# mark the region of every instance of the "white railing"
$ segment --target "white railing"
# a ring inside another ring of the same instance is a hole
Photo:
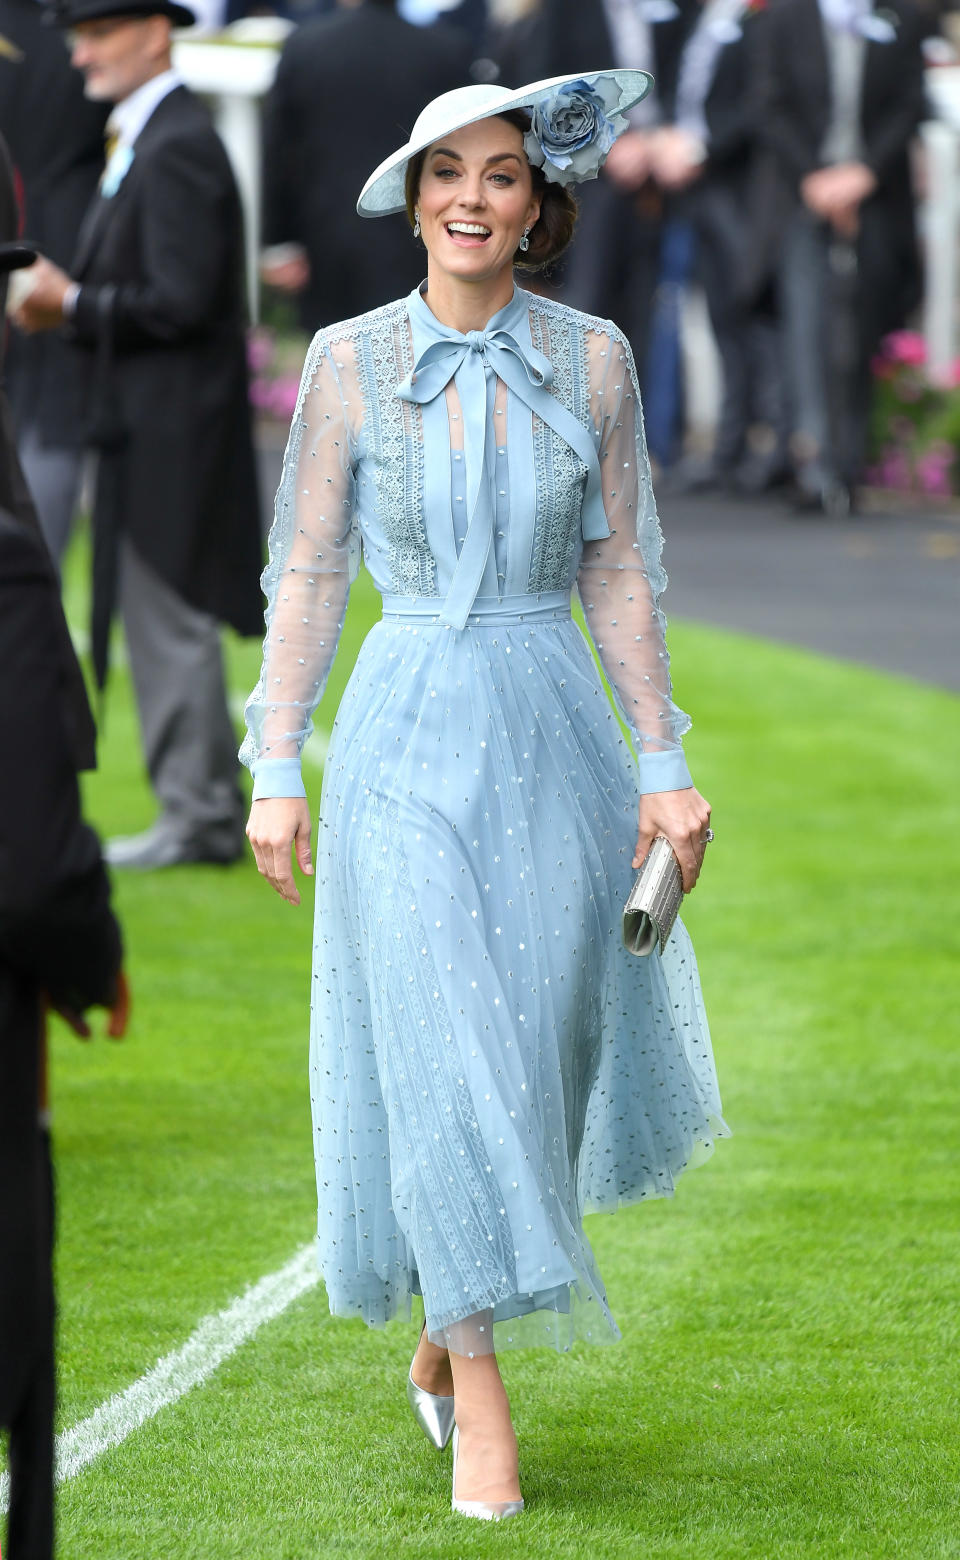
[[[934,68],[926,74],[929,99],[938,116],[924,125],[922,131],[927,163],[927,192],[922,216],[925,246],[924,331],[929,372],[932,380],[946,379],[958,357],[958,235],[960,228],[960,66]]]
[[[189,87],[210,101],[215,123],[228,152],[238,182],[245,218],[246,268],[250,315],[255,321],[259,315],[258,255],[260,243],[260,216],[261,148],[260,103],[274,80],[282,39],[267,43],[228,42],[228,34],[212,39],[194,39],[184,35],[178,36],[174,46],[174,64]]]

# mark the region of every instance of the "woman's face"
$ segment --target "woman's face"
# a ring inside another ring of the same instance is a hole
[[[417,203],[422,237],[432,264],[465,281],[489,280],[511,266],[523,229],[533,226],[539,215],[539,201],[533,194],[530,166],[523,150],[523,138],[519,129],[500,118],[488,118],[455,131],[430,147],[425,155]]]

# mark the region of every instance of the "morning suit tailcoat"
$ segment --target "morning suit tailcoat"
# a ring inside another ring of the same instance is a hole
[[[761,106],[755,85],[766,15],[756,9],[745,9],[716,49],[709,74],[698,81],[697,51],[716,41],[709,31],[693,34],[678,70],[675,121],[680,128],[702,137],[706,153],[697,178],[676,198],[675,211],[691,223],[696,239],[696,261],[722,366],[722,395],[711,464],[716,477],[732,476],[748,456],[748,429],[763,422],[774,430],[777,447],[764,469],[772,472],[781,464],[787,432],[772,267],[763,272],[756,261],[751,207],[765,186],[759,130]]]
[[[879,14],[893,25],[890,41],[867,41],[859,112],[864,160],[878,179],[877,191],[862,205],[859,251],[862,304],[872,336],[895,327],[916,299],[919,275],[908,148],[926,111],[921,45],[924,29],[919,10],[908,0],[894,0]],[[776,0],[766,19],[761,87],[763,133],[776,161],[781,200],[770,204],[765,242],[775,244],[786,212],[800,204],[800,184],[806,175],[822,165],[821,149],[831,114],[831,84],[822,17],[816,0]]]
[[[760,53],[758,43],[766,16],[748,14],[741,19],[739,37],[734,37],[719,50],[711,83],[704,102],[704,116],[708,131],[705,176],[742,192],[749,183],[754,167],[762,108],[756,90],[756,71]]]
[[[136,139],[129,168],[113,195],[98,194],[86,215],[70,272],[81,285],[70,333],[91,364],[93,438],[103,446],[99,487],[104,487],[104,462],[111,463],[110,492],[120,491],[124,532],[145,562],[188,602],[251,635],[262,631],[259,515],[246,366],[242,215],[236,184],[224,149],[204,105],[180,85],[163,98]]]
[[[755,251],[754,226],[757,201],[769,197],[769,155],[761,134],[762,104],[757,86],[768,12],[747,10],[718,52],[702,111],[707,132],[706,155],[701,175],[678,202],[678,209],[700,229],[699,266],[723,277],[711,301],[711,312],[725,304],[731,317],[756,298],[772,279],[770,266],[762,270]]]
[[[104,128],[110,105],[91,102],[84,97],[82,75],[71,67],[63,32],[44,24],[43,7],[34,0],[0,0],[0,34],[14,47],[0,52],[0,131],[6,139],[21,182],[24,202],[23,231],[42,254],[64,269],[70,268],[82,219],[94,195],[104,162]],[[8,344],[7,375],[9,393],[18,429],[31,427],[45,446],[81,446],[84,440],[89,396],[89,363],[66,344],[58,332],[40,332],[30,337],[14,331]]]
[[[389,5],[369,3],[306,23],[287,38],[264,114],[263,244],[299,243],[307,250],[311,269],[311,282],[299,300],[303,326],[310,329],[358,314],[409,291],[426,273],[423,249],[413,241],[406,216],[396,214],[373,222],[356,216],[357,196],[372,170],[406,140],[421,109],[435,96],[469,83],[470,47],[462,33],[440,26],[421,28],[402,20]]]

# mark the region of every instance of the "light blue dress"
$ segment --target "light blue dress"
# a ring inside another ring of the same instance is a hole
[[[672,1192],[676,1176],[725,1134],[694,954],[679,922],[663,957],[633,958],[621,946],[622,907],[632,882],[638,794],[690,785],[680,741],[689,721],[672,703],[659,595],[666,580],[630,347],[616,326],[519,290],[483,331],[463,336],[438,322],[420,293],[318,333],[307,358],[284,465],[264,582],[268,603],[262,677],[248,704],[244,759],[254,771],[255,796],[303,796],[299,757],[330,668],[361,553],[384,599],[382,619],[366,637],[336,718],[325,769],[316,851],[316,906],[309,1075],[317,1177],[319,1259],[332,1311],[382,1325],[422,1293],[430,1338],[461,1352],[619,1336],[582,1224],[583,1213]],[[633,756],[570,606],[573,587],[638,756]]]

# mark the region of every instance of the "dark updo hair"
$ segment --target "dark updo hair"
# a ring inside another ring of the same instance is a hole
[[[535,271],[551,264],[559,258],[572,239],[578,213],[575,197],[567,187],[546,180],[541,169],[530,165],[533,193],[540,201],[540,217],[529,232],[529,248],[524,252],[518,248],[512,261],[519,270]],[[406,211],[412,228],[415,224],[415,210],[425,158],[429,147],[413,156],[408,163],[405,180]],[[511,110],[499,115],[489,116],[500,118],[524,134],[530,127],[529,115],[522,110]]]

